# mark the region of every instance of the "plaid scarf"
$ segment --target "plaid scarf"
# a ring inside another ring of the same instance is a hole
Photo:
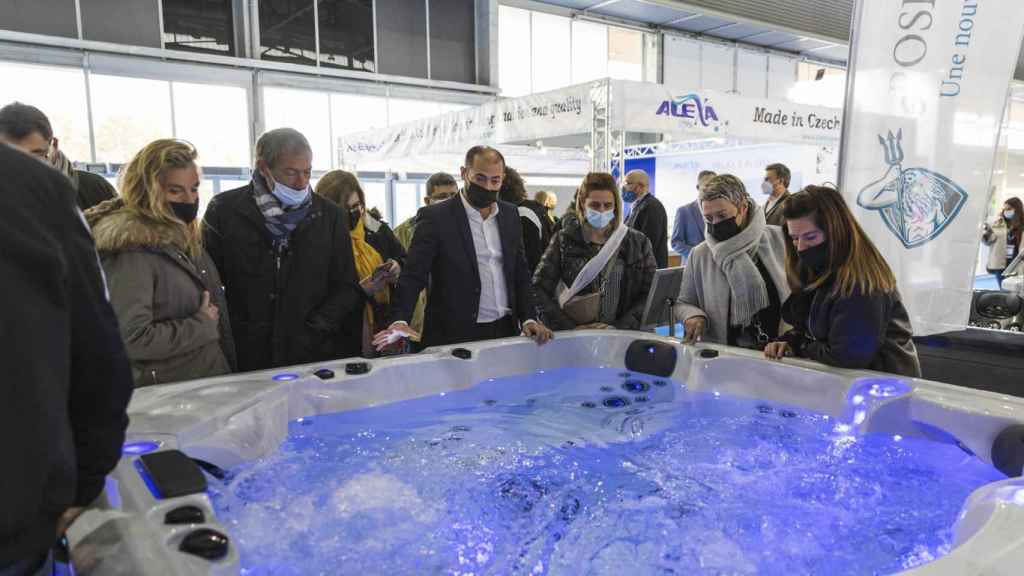
[[[311,193],[303,203],[293,207],[284,207],[276,197],[269,191],[263,178],[258,174],[253,176],[253,193],[258,208],[265,218],[265,226],[272,236],[275,248],[283,249],[287,247],[291,232],[308,216],[312,201]]]

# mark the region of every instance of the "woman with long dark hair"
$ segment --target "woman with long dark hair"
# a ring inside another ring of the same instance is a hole
[[[787,235],[786,270],[793,293],[783,307],[783,319],[795,328],[766,347],[765,356],[776,359],[792,355],[843,368],[869,369],[916,377],[921,373],[908,314],[901,300],[894,274],[885,260],[855,220],[840,193],[833,188],[810,186],[789,198],[784,209]]]
[[[396,283],[406,259],[406,251],[389,226],[371,215],[367,209],[365,194],[356,176],[350,172],[335,170],[324,175],[317,183],[315,193],[333,202],[346,212],[350,231],[351,246],[358,276],[367,301],[363,314],[364,322],[362,341],[362,352],[365,357],[373,357],[377,355],[371,343],[373,335],[385,326],[390,312],[392,286]]]
[[[1005,202],[994,224],[990,226],[986,224],[983,242],[990,247],[987,269],[989,273],[994,274],[1001,289],[1003,273],[1008,265],[1019,255],[1024,235],[1024,205],[1018,197],[1012,197]]]

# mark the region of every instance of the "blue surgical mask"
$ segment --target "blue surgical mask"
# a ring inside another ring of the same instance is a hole
[[[586,218],[588,223],[594,228],[600,230],[605,228],[614,220],[615,216],[614,210],[610,210],[606,212],[601,212],[588,207],[586,209]]]
[[[622,190],[622,195],[623,201],[627,203],[631,203],[635,201],[637,196],[636,193],[624,187]]]
[[[310,194],[310,189],[308,185],[303,189],[299,190],[291,188],[281,183],[275,181],[271,178],[268,179],[274,184],[271,192],[284,206],[289,207],[296,206],[306,201]]]

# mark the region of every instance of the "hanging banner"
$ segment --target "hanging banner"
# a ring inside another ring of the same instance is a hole
[[[474,145],[483,144],[499,145],[503,143],[526,141],[531,144],[536,140],[574,134],[589,134],[592,128],[593,111],[590,83],[514,99],[499,100],[470,109],[407,123],[387,129],[360,133],[343,137],[339,141],[339,151],[344,162],[415,156],[442,153],[462,153]]]
[[[667,134],[679,137],[720,137],[756,141],[836,145],[840,140],[842,124],[842,110],[760,98],[753,98],[712,91],[697,91],[679,92],[662,85],[627,81],[613,83],[614,121],[616,126],[629,131]]]
[[[840,188],[859,222],[892,267],[917,336],[961,329],[968,323],[981,224],[986,213],[997,140],[1024,27],[1024,10],[1018,1],[858,0],[856,21],[853,32],[841,160]]]

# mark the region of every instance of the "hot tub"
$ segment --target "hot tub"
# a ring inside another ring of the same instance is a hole
[[[613,330],[562,334],[542,349],[521,338],[435,349],[416,356],[353,363],[339,362],[138,389],[130,407],[131,423],[124,456],[107,483],[111,508],[84,514],[68,533],[75,564],[93,574],[850,574],[903,572],[918,575],[1019,574],[1024,563],[1024,482],[1019,459],[1024,442],[1024,400],[935,383],[865,372],[835,370],[802,361],[768,362],[753,352],[716,346],[686,347],[667,339]],[[168,498],[143,464],[148,454],[179,450],[202,466],[207,488],[197,493]]]

